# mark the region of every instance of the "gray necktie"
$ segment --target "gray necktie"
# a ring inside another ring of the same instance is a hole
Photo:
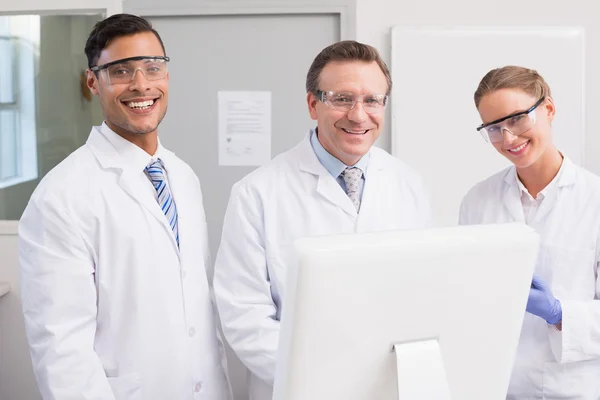
[[[360,206],[360,195],[359,191],[360,185],[360,180],[362,177],[362,170],[358,168],[354,167],[347,167],[341,174],[344,180],[346,188],[346,192],[356,209],[358,213]]]

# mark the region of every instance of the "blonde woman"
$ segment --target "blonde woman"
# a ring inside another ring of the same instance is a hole
[[[474,95],[475,103],[483,123],[476,130],[514,165],[479,183],[468,192],[460,207],[460,224],[479,224],[513,222],[523,222],[535,229],[541,236],[540,254],[532,283],[507,399],[582,400],[600,400],[600,284],[599,275],[600,245],[600,178],[577,166],[555,147],[552,140],[552,124],[556,110],[548,84],[536,71],[516,66],[509,66],[489,71],[481,81]]]

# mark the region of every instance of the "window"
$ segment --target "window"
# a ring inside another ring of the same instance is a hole
[[[40,16],[0,16],[0,189],[30,180],[36,179],[38,175],[37,164],[35,82],[39,50]]]

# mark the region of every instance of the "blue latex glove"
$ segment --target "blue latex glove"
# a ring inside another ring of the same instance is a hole
[[[526,308],[526,311],[542,318],[550,324],[554,325],[562,321],[562,307],[560,301],[554,297],[548,285],[540,278],[534,275],[533,278]]]

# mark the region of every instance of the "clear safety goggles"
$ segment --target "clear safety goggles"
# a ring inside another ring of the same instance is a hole
[[[339,111],[348,112],[353,109],[358,102],[362,103],[364,111],[369,114],[375,114],[383,111],[387,104],[388,96],[381,94],[372,94],[359,96],[352,93],[325,91],[318,90],[316,94],[318,99],[332,109]]]
[[[479,126],[477,130],[487,142],[495,143],[503,141],[505,131],[514,136],[518,136],[530,130],[536,124],[536,118],[535,109],[545,100],[544,96],[529,109],[521,112],[515,113]]]
[[[168,70],[167,65],[171,58],[164,56],[137,56],[118,60],[90,68],[93,72],[104,75],[109,84],[124,84],[132,82],[137,71],[140,71],[148,81],[153,81],[162,79],[166,77]]]

